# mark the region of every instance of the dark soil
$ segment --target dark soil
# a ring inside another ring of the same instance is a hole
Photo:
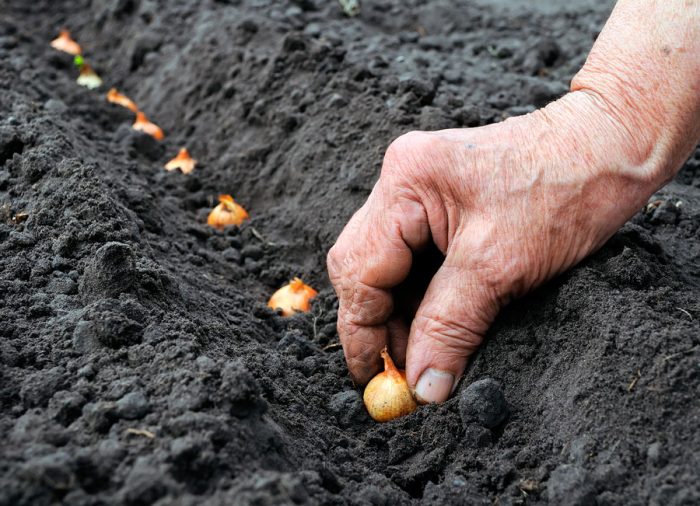
[[[453,399],[382,426],[368,419],[337,346],[336,302],[325,273],[325,254],[351,213],[368,195],[389,141],[408,130],[482,125],[533,110],[564,93],[610,10],[606,2],[558,2],[563,6],[532,7],[533,2],[362,0],[361,16],[348,19],[334,0],[99,0],[49,1],[3,0],[0,14],[0,505],[401,504],[699,504],[700,493],[700,150],[681,173],[591,259],[503,311]],[[297,274],[321,291],[311,313],[284,319],[264,306],[272,291]],[[71,58],[48,47],[59,28],[68,26],[107,85],[97,93],[77,86]],[[131,129],[132,114],[105,101],[104,92],[112,84],[132,97],[167,133],[162,145]],[[220,234],[204,225],[207,213],[219,193],[230,193],[251,212],[251,222]],[[201,164],[190,176],[163,171],[162,165],[185,144]]]

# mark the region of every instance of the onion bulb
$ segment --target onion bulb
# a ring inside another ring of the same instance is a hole
[[[210,213],[207,221],[208,225],[218,229],[222,229],[227,226],[233,225],[240,226],[249,216],[245,209],[237,203],[234,200],[230,195],[219,195],[219,203]]]
[[[280,309],[283,316],[290,316],[298,312],[308,312],[311,308],[310,300],[318,294],[318,291],[305,284],[300,278],[295,277],[289,284],[277,290],[268,301],[268,307],[275,309]]]
[[[397,368],[389,355],[386,347],[380,352],[384,362],[384,371],[376,375],[366,386],[363,397],[365,405],[370,415],[375,421],[384,422],[409,414],[417,408],[417,404],[410,391],[404,371]]]
[[[106,96],[107,100],[112,103],[122,106],[130,110],[135,113],[139,112],[138,111],[138,107],[131,99],[119,92],[114,88],[109,90]]]
[[[171,171],[179,169],[183,174],[187,174],[191,173],[194,169],[197,161],[193,159],[186,148],[181,148],[177,156],[172,159],[164,166],[166,170]]]
[[[86,63],[82,63],[80,66],[80,73],[76,81],[80,85],[88,88],[89,89],[94,89],[100,87],[102,84],[102,80],[92,68],[91,66]]]
[[[58,37],[51,42],[50,45],[57,50],[65,52],[72,55],[78,55],[82,53],[81,46],[71,38],[69,30],[61,30]]]
[[[162,129],[153,123],[149,121],[143,112],[138,111],[136,114],[136,119],[133,125],[133,127],[135,130],[143,132],[153,137],[159,141],[163,140],[164,136]]]

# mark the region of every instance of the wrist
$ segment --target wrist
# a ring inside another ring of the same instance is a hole
[[[572,79],[570,96],[575,97],[581,108],[588,111],[592,114],[599,129],[598,135],[604,135],[600,139],[606,146],[609,155],[618,154],[622,155],[620,168],[625,170],[629,176],[637,180],[644,186],[647,193],[651,194],[670,180],[687,154],[679,145],[684,133],[678,130],[677,126],[680,122],[675,120],[668,109],[659,106],[659,102],[633,86],[626,84],[623,78],[612,76],[607,73],[590,70],[585,67]]]
[[[672,177],[676,168],[669,168],[671,143],[661,139],[652,113],[638,112],[623,105],[609,93],[592,88],[579,88],[539,111],[548,118],[554,128],[560,156],[567,157],[577,169],[587,171],[591,178],[604,181],[611,189],[619,189],[619,204],[627,209],[630,215],[645,204],[648,197]]]
[[[649,193],[653,192],[672,178],[700,139],[700,67],[697,55],[700,49],[700,5],[683,4],[679,2],[652,1],[641,4],[634,0],[619,0],[605,26],[596,41],[584,65],[571,82],[571,93],[586,93],[592,98],[596,108],[623,129],[627,130],[636,151],[630,158],[631,165],[638,167],[649,180]]]
[[[668,132],[660,127],[662,123],[653,107],[645,107],[640,104],[630,105],[630,98],[618,96],[611,92],[590,87],[586,88],[580,87],[568,94],[578,102],[581,117],[589,117],[593,128],[586,133],[590,144],[596,148],[602,157],[601,163],[608,166],[608,170],[618,171],[625,177],[635,182],[642,192],[651,194],[670,179],[675,171],[669,162],[671,155],[671,143],[662,139],[663,135]]]
[[[556,205],[577,218],[573,228],[588,238],[576,251],[588,253],[598,248],[626,221],[645,205],[649,197],[663,182],[661,165],[654,153],[653,144],[648,144],[620,119],[609,112],[596,94],[588,91],[577,91],[568,94],[544,108],[534,112],[521,122],[512,122],[516,128],[515,135],[526,148],[523,152],[528,159],[539,162],[544,171],[541,175],[547,188],[552,189],[548,198],[560,201]],[[547,212],[554,216],[558,212]]]

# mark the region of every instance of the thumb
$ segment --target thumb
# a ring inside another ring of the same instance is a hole
[[[406,360],[407,380],[417,399],[423,403],[443,402],[449,397],[464,371],[469,356],[474,353],[480,344],[485,333],[498,312],[499,305],[489,286],[478,279],[473,269],[451,263],[449,256],[433,278],[414,318],[409,335]]]

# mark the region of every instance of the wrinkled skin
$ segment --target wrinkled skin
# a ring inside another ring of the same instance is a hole
[[[328,254],[328,272],[339,298],[338,329],[351,376],[357,383],[364,384],[381,369],[380,351],[386,344],[398,365],[405,365],[407,382],[420,402],[441,402],[449,398],[473,353],[503,305],[577,263],[604,243],[662,185],[674,175],[700,136],[700,2],[679,3],[648,0],[641,6],[634,0],[620,0],[581,72],[572,80],[571,93],[531,114],[480,128],[407,133],[393,142],[387,150],[379,179],[364,206],[354,215]],[[430,251],[436,247],[443,256],[436,264]]]
[[[634,186],[634,179],[619,175],[629,163],[622,157],[611,166],[596,158],[596,152],[582,142],[573,150],[567,140],[575,138],[578,122],[585,115],[615,137],[626,135],[611,118],[596,110],[595,97],[579,91],[536,113],[482,128],[409,133],[395,140],[387,150],[381,175],[367,202],[353,217],[328,256],[329,274],[340,296],[339,327],[351,373],[357,382],[365,383],[380,369],[379,350],[387,343],[398,364],[411,364],[407,371],[409,384],[415,386],[422,368],[438,362],[441,370],[459,378],[466,364],[466,357],[478,347],[485,333],[503,304],[574,264],[604,242],[625,220],[630,209],[619,209],[613,189],[626,184]],[[398,306],[391,289],[407,278],[415,254],[434,244],[445,257],[424,293],[407,294],[414,300]],[[642,191],[631,205],[636,209],[645,200]],[[439,394],[445,398],[453,388],[453,381]],[[605,209],[605,223],[598,222],[598,209]]]

